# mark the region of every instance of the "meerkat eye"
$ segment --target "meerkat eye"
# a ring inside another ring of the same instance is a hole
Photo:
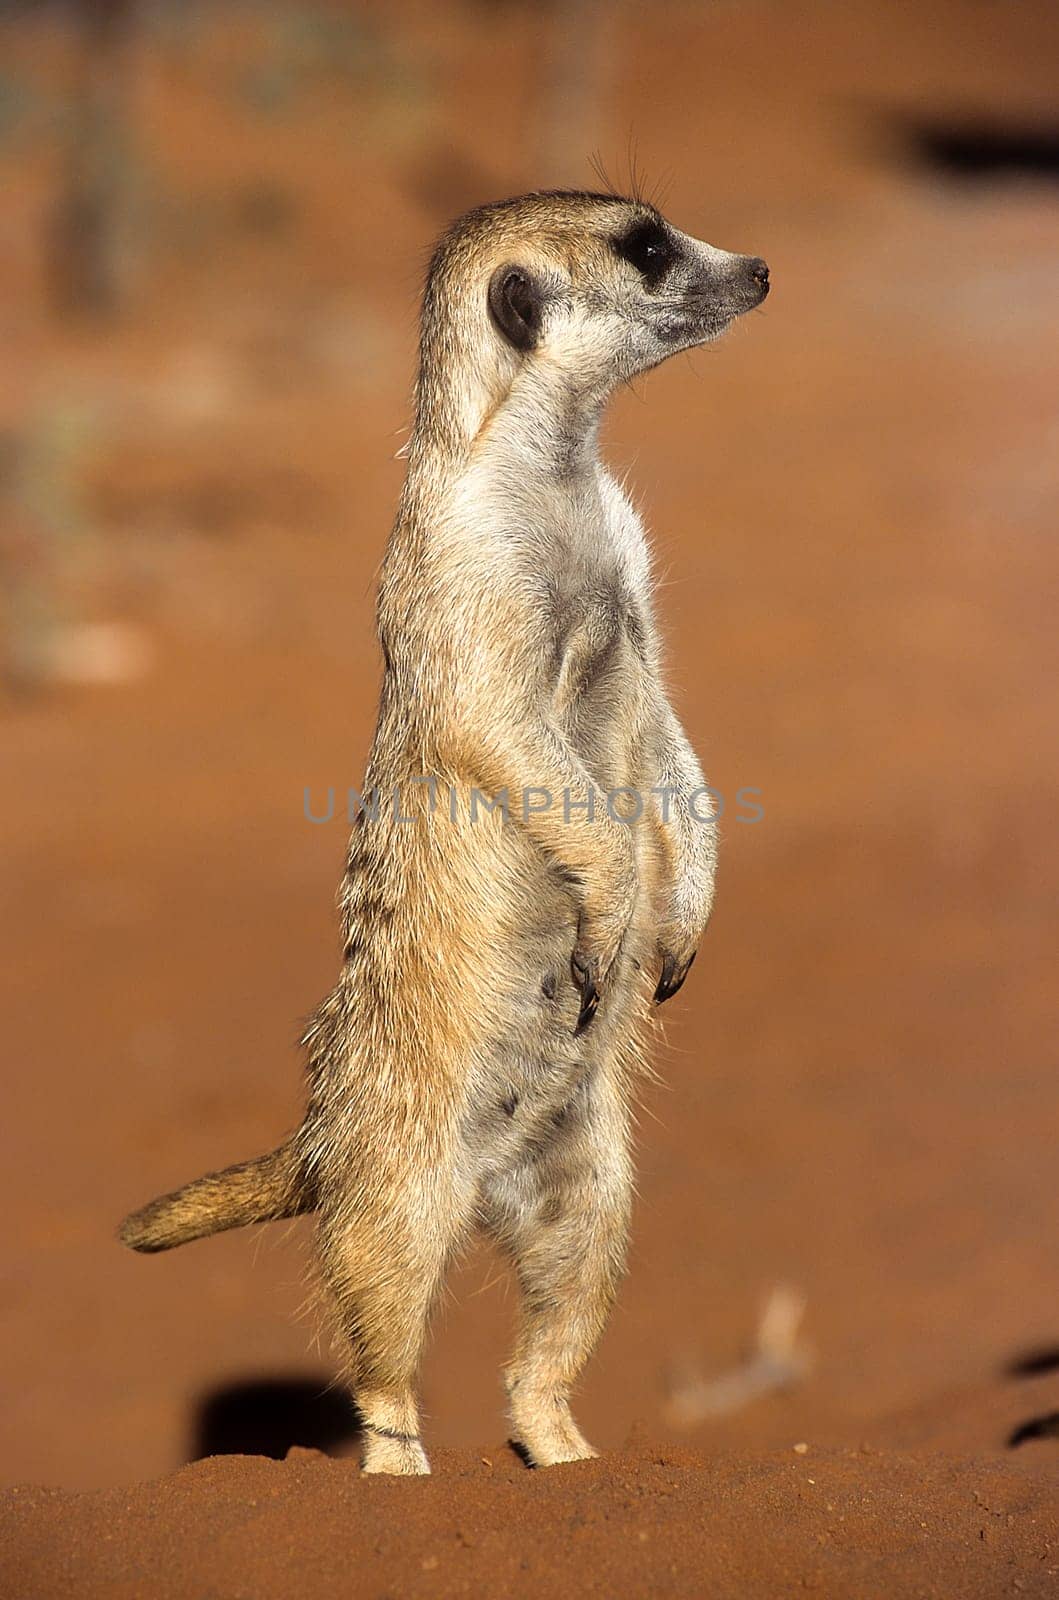
[[[618,255],[638,271],[649,288],[657,286],[666,274],[676,255],[676,250],[671,239],[663,225],[652,219],[635,224],[628,232],[614,240],[614,247]]]

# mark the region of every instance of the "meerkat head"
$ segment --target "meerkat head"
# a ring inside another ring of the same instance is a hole
[[[442,356],[463,367],[465,385],[494,405],[523,363],[560,370],[569,388],[601,398],[616,385],[680,352],[716,339],[736,317],[760,305],[769,291],[768,267],[762,259],[723,251],[678,230],[645,200],[576,192],[551,192],[530,195],[482,207],[457,221],[441,240],[431,265],[424,308],[424,358]]]

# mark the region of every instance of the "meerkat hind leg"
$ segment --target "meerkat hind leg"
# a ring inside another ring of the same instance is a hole
[[[429,1475],[431,1469],[424,1449],[418,1437],[385,1434],[366,1423],[362,1470],[366,1473],[393,1475]]]
[[[534,1466],[545,1466],[594,1457],[597,1453],[581,1433],[570,1411],[569,1394],[603,1331],[623,1271],[631,1190],[625,1112],[613,1088],[607,1085],[582,1094],[566,1112],[545,1152],[514,1174],[496,1208],[496,1235],[513,1258],[522,1292],[522,1321],[516,1349],[505,1374],[514,1439]]]
[[[363,1470],[367,1473],[411,1475],[430,1473],[429,1463],[421,1443],[416,1383],[429,1313],[441,1283],[442,1273],[463,1220],[455,1206],[446,1208],[434,1196],[430,1230],[412,1227],[406,1216],[357,1217],[343,1224],[325,1224],[321,1233],[321,1255],[325,1276],[338,1308],[340,1324],[349,1342],[349,1376],[363,1431]]]

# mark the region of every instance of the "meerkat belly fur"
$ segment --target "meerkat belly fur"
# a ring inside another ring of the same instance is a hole
[[[276,1152],[198,1180],[131,1215],[121,1235],[136,1250],[157,1251],[234,1226],[316,1211],[319,1262],[343,1334],[349,1381],[363,1422],[365,1471],[424,1473],[415,1387],[427,1319],[453,1252],[475,1226],[492,1233],[512,1259],[523,1295],[520,1337],[505,1376],[514,1438],[540,1467],[594,1454],[570,1415],[569,1395],[604,1326],[623,1267],[632,1187],[629,1102],[656,1006],[681,986],[711,911],[715,844],[701,771],[663,688],[648,552],[637,514],[597,456],[598,420],[615,387],[673,354],[713,339],[768,292],[765,263],[718,250],[677,231],[648,203],[605,195],[542,193],[483,207],[458,220],[441,239],[429,267],[407,478],[381,576],[377,619],[385,666],[378,723],[340,895],[345,954],[337,985],[307,1028],[308,1104],[304,1123]]]

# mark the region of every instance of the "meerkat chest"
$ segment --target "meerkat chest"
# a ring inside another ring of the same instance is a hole
[[[634,605],[618,584],[587,584],[581,591],[561,597],[557,616],[553,708],[561,717],[572,711],[606,684],[620,692],[610,697],[610,711],[618,710],[618,702],[626,700],[634,687],[640,666],[633,643],[638,634]]]
[[[598,464],[564,478],[530,472],[515,475],[510,463],[485,460],[470,477],[462,493],[468,524],[487,529],[510,583],[531,598],[525,623],[543,648],[542,664],[552,698],[552,711],[565,721],[580,709],[600,723],[626,714],[652,668],[648,564],[643,533],[634,511],[613,479]]]
[[[649,667],[647,599],[643,578],[637,570],[638,551],[632,536],[643,542],[638,526],[630,530],[609,513],[610,509],[603,499],[578,530],[564,561],[559,563],[554,576],[556,657],[555,708],[562,713],[575,707],[586,697],[603,698],[602,705],[592,707],[597,715],[604,707],[621,716],[638,696]]]

